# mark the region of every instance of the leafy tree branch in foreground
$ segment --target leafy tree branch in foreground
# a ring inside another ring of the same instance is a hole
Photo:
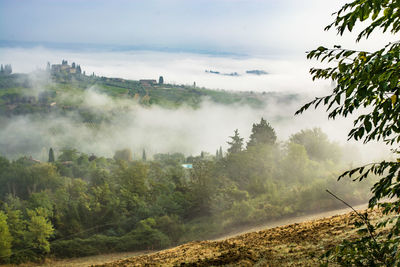
[[[349,139],[359,140],[365,143],[376,140],[385,142],[394,154],[395,158],[399,158],[400,128],[399,82],[400,78],[400,42],[390,43],[378,50],[373,52],[345,49],[336,44],[333,48],[320,47],[308,53],[307,59],[316,59],[329,65],[325,68],[312,68],[310,72],[314,79],[330,79],[337,84],[330,95],[316,98],[299,109],[295,114],[300,114],[312,106],[317,107],[321,104],[327,106],[328,117],[334,119],[339,116],[346,117],[358,110],[365,112],[355,119],[353,128],[348,135]],[[400,262],[400,255],[398,248],[400,241],[399,235],[400,231],[400,158],[395,161],[384,161],[364,166],[345,172],[339,179],[349,175],[355,181],[361,181],[372,174],[379,175],[380,179],[372,188],[373,195],[369,202],[369,208],[382,207],[386,219],[374,225],[368,224],[360,238],[355,241],[344,241],[342,245],[338,247],[333,258],[342,265],[371,266],[398,266]],[[354,24],[367,21],[367,25],[358,35],[357,40],[368,39],[373,31],[379,29],[396,35],[400,30],[400,1],[396,0],[377,1],[373,0],[356,0],[343,6],[338,12],[334,13],[336,17],[333,23],[327,26],[325,31],[335,27],[339,35],[343,35],[345,31],[352,32]],[[379,230],[390,224],[388,232]]]

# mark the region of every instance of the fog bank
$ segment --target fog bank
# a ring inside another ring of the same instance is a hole
[[[303,57],[299,58],[284,57],[278,58],[250,57],[229,57],[182,53],[171,53],[140,51],[119,51],[109,52],[103,51],[82,52],[46,49],[41,47],[35,48],[0,48],[0,61],[4,64],[12,64],[14,72],[30,72],[39,68],[44,69],[47,63],[58,64],[64,59],[80,64],[83,70],[88,74],[94,73],[99,76],[114,77],[137,80],[142,79],[157,79],[162,75],[166,83],[191,85],[195,82],[198,87],[239,91],[271,92],[312,93],[328,90],[330,82],[313,82],[308,72],[312,64]],[[207,73],[204,70],[211,70],[223,73],[232,73],[236,72],[241,76],[226,76]],[[245,74],[249,70],[266,70],[267,75]]]
[[[20,48],[0,48],[0,62],[12,64],[14,72],[29,72],[36,69],[43,69],[48,61],[58,64],[63,59],[80,64],[87,74],[94,72],[97,76],[118,77],[130,79],[157,78],[162,75],[166,83],[191,84],[212,88],[241,91],[296,93],[298,98],[288,103],[283,104],[270,97],[264,109],[255,109],[245,105],[232,105],[228,106],[214,103],[205,99],[199,108],[183,107],[174,110],[153,106],[149,108],[137,105],[127,100],[114,100],[104,94],[99,93],[95,87],[85,91],[84,95],[64,95],[70,99],[77,98],[83,108],[100,112],[109,117],[111,121],[99,125],[78,123],[79,115],[71,112],[68,116],[49,115],[39,118],[32,115],[0,119],[0,153],[7,155],[31,154],[43,160],[47,158],[47,150],[51,147],[58,151],[65,147],[73,147],[85,152],[111,157],[117,149],[129,148],[139,155],[144,148],[150,156],[155,153],[180,152],[190,155],[206,151],[212,153],[221,146],[226,150],[229,138],[235,129],[239,129],[241,136],[247,139],[250,134],[252,124],[258,122],[262,116],[275,128],[280,141],[284,141],[291,135],[302,129],[319,127],[334,141],[347,145],[347,134],[353,123],[351,118],[328,120],[324,109],[310,110],[299,116],[294,116],[295,111],[308,101],[329,91],[332,85],[326,81],[313,83],[307,69],[313,64],[301,59],[233,57],[222,57],[192,54],[134,51],[112,52],[80,52],[51,50],[38,47],[30,49]],[[362,152],[358,153],[363,160],[373,160],[386,154],[386,149],[379,145],[364,146],[351,142],[351,146],[362,147]],[[205,73],[205,70],[214,70],[223,73],[239,72],[240,76],[236,77]],[[32,77],[35,92],[42,91],[41,81],[42,77]],[[246,70],[266,70],[267,75],[256,75],[246,74]]]
[[[129,148],[140,158],[142,150],[146,149],[147,154],[179,152],[189,155],[197,155],[202,151],[213,153],[221,146],[226,150],[227,142],[235,129],[239,129],[239,134],[247,140],[251,131],[252,124],[258,122],[262,116],[275,128],[279,142],[285,141],[290,135],[307,128],[320,127],[331,139],[344,145],[349,144],[346,140],[346,135],[352,124],[351,120],[340,119],[333,121],[328,121],[324,110],[309,111],[299,116],[292,115],[306,99],[283,104],[271,98],[263,109],[256,109],[246,105],[223,105],[204,100],[199,108],[195,109],[183,106],[177,109],[166,109],[158,106],[144,107],[127,100],[113,100],[109,96],[99,93],[94,87],[87,90],[81,97],[82,107],[99,114],[104,113],[109,119],[100,124],[79,122],[79,114],[72,112],[67,116],[46,115],[38,117],[34,115],[19,116],[1,119],[0,138],[0,151],[5,155],[11,155],[15,157],[29,154],[41,160],[47,160],[47,151],[51,147],[57,152],[66,147],[75,148],[85,153],[111,157],[117,149]],[[359,153],[361,160],[365,160],[382,156],[385,150],[378,146],[363,146],[363,149],[369,149],[375,153]]]

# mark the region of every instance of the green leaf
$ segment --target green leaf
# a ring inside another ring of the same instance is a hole
[[[369,120],[364,123],[366,131],[369,132],[370,132],[372,127],[372,124]]]
[[[335,98],[335,101],[338,103],[336,104],[340,104],[341,96],[340,94],[337,94]]]

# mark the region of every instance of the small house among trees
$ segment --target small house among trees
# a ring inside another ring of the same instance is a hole
[[[139,80],[139,81],[142,86],[144,86],[149,87],[157,84],[157,81],[154,79],[143,79]]]

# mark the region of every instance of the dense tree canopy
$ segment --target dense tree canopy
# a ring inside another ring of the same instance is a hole
[[[310,159],[319,161],[320,160],[329,160],[338,161],[341,157],[340,153],[340,149],[337,144],[330,142],[327,135],[319,128],[310,129],[302,130],[297,133],[292,135],[289,140],[294,143],[299,144],[304,146]]]
[[[230,141],[235,138],[235,151],[231,150],[225,156],[221,147],[216,158],[205,152],[200,155],[187,157],[180,153],[146,155],[146,161],[142,158],[132,159],[130,149],[113,158],[89,156],[74,149],[64,149],[54,162],[38,162],[27,156],[11,161],[0,156],[0,263],[15,263],[41,260],[49,254],[59,257],[72,257],[131,250],[157,249],[197,239],[211,238],[233,227],[256,224],[281,217],[334,208],[339,204],[323,195],[323,187],[335,185],[335,177],[331,175],[343,169],[343,162],[332,163],[331,159],[313,161],[304,145],[288,141],[283,146],[259,143],[247,149],[242,147],[243,139],[236,130]],[[364,201],[362,190],[350,183],[337,190],[356,204]]]
[[[5,215],[3,211],[0,211],[0,259],[3,258],[8,258],[11,253],[12,241],[13,240],[11,235],[9,231],[9,228],[7,224],[7,218],[6,213]]]

